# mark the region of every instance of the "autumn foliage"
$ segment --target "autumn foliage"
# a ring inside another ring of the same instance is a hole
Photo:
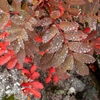
[[[8,70],[9,69],[10,70],[15,67],[18,69],[20,69],[23,75],[24,76],[30,80],[28,82],[24,82],[20,85],[25,87],[22,91],[26,94],[32,93],[35,97],[40,98],[41,98],[41,93],[38,91],[44,88],[42,84],[37,80],[40,76],[39,72],[37,72],[37,68],[38,69],[42,70],[47,73],[47,76],[45,80],[46,83],[52,82],[56,85],[58,83],[59,79],[66,79],[70,76],[68,72],[66,71],[71,70],[75,70],[77,74],[84,76],[89,74],[89,70],[88,65],[95,62],[95,58],[93,56],[94,52],[100,54],[100,36],[99,38],[100,30],[100,1],[98,0],[0,0],[0,64],[1,66],[5,64],[6,64]],[[24,67],[27,63],[28,64],[32,67],[28,69]],[[98,26],[99,30],[97,28]]]

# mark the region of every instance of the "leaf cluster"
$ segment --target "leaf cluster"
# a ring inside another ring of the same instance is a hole
[[[96,52],[100,55],[100,42],[99,33],[96,27],[100,27],[99,22],[100,24],[100,1],[98,0],[0,0],[0,44],[1,42],[0,49],[0,65],[7,64],[7,68],[12,69],[15,65],[19,69],[24,69],[23,64],[30,62],[31,64],[35,63],[35,65],[39,66],[39,68],[46,71],[48,69],[52,67],[56,69],[55,73],[59,79],[66,79],[66,77],[68,70],[75,70],[78,74],[83,76],[89,74],[89,70],[88,65],[95,62],[95,58],[93,56],[94,52]],[[29,72],[30,73],[28,77],[29,78],[31,77],[31,73]],[[32,92],[34,90],[27,89]],[[6,42],[9,44],[5,44]],[[10,53],[8,52],[11,51]],[[31,61],[29,60],[32,59]]]

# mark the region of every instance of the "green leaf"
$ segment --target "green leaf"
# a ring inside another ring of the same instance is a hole
[[[10,95],[8,98],[8,95],[6,95],[1,99],[4,100],[17,100],[19,99],[15,99],[14,94]]]

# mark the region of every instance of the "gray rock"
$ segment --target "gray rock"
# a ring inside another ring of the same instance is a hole
[[[74,87],[76,92],[82,92],[85,88],[86,85],[80,80],[76,78],[71,78],[71,82],[70,80],[71,84],[71,87]]]

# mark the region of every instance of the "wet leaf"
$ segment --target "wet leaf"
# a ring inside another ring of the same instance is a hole
[[[74,59],[72,55],[69,55],[65,60],[65,62],[61,65],[63,66],[65,70],[70,70],[74,69]]]
[[[63,44],[64,40],[62,36],[63,35],[58,35],[51,41],[50,45],[51,44],[49,48],[47,53],[53,53],[60,49],[62,46],[62,42]]]
[[[60,17],[60,11],[59,10],[55,10],[51,12],[50,15],[51,18],[56,19]]]
[[[59,30],[54,26],[51,27],[51,28],[46,31],[42,38],[43,41],[41,42],[46,43],[49,41],[58,33],[59,33]]]
[[[47,26],[51,24],[52,24],[52,19],[47,17],[46,19],[46,17],[41,20],[40,21],[41,26]]]
[[[59,26],[61,27],[59,28],[66,32],[74,31],[75,30],[79,27],[78,23],[74,22],[68,22],[62,21],[64,22],[61,22]]]
[[[85,43],[79,42],[69,42],[69,49],[77,53],[86,53],[92,50],[92,47]]]
[[[68,48],[67,45],[64,44],[62,48],[57,52],[56,53],[54,56],[53,61],[54,67],[58,67],[59,66],[64,62],[68,52]]]
[[[89,69],[87,65],[78,61],[75,61],[75,69],[78,74],[82,76],[88,75],[89,73]]]
[[[20,45],[19,45],[17,40],[16,40],[11,43],[11,44],[15,53],[18,53],[20,50]]]
[[[81,62],[84,63],[88,64],[93,63],[95,62],[95,58],[92,56],[88,54],[84,54],[74,53],[74,55],[73,53],[74,57],[76,60]]]
[[[7,24],[10,18],[10,15],[9,14],[0,14],[0,30],[3,29],[6,24]],[[1,2],[1,1],[0,1]],[[0,4],[1,4],[1,3]]]
[[[11,17],[11,21],[16,24],[18,25],[22,25],[26,22],[23,21],[25,21],[23,17],[24,16],[22,16],[15,15]]]
[[[67,40],[76,41],[80,41],[86,39],[88,35],[83,33],[82,31],[75,31],[77,32],[73,32],[67,33],[66,31],[65,36],[65,37]]]

